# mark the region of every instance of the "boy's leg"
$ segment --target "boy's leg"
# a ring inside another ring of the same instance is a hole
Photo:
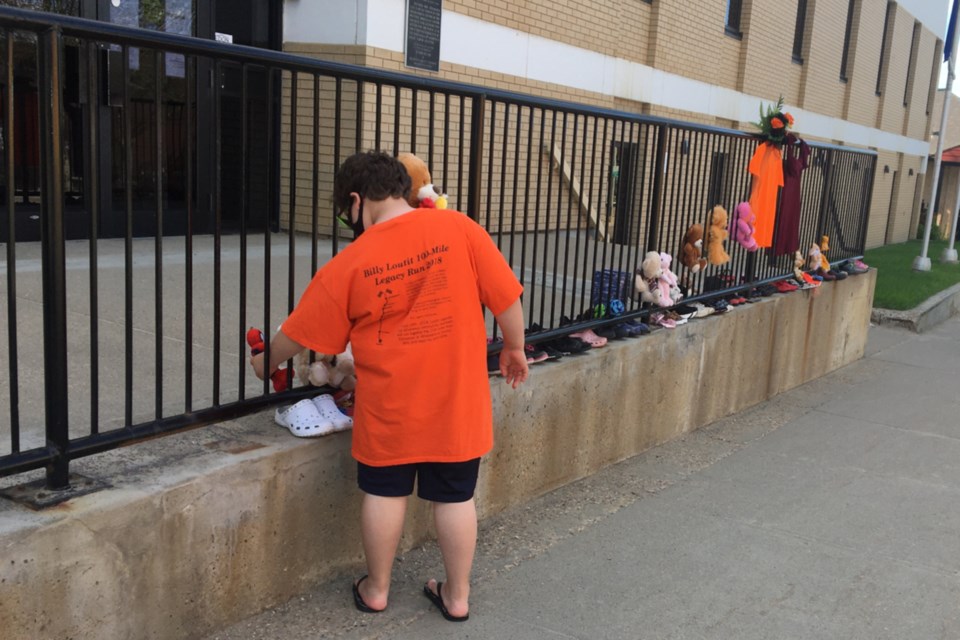
[[[438,540],[447,576],[442,589],[443,602],[452,616],[463,616],[468,614],[469,610],[470,575],[477,541],[477,518],[474,498],[467,501],[450,503],[434,502],[433,507]],[[430,580],[427,585],[432,591],[437,592],[436,580]]]
[[[383,609],[387,605],[393,561],[403,528],[407,497],[385,497],[364,493],[361,509],[361,518],[362,540],[367,564],[368,578],[360,583],[359,588],[364,602],[373,609]]]

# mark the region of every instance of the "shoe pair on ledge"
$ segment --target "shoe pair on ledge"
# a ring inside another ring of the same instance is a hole
[[[331,395],[324,394],[313,398],[304,399],[286,408],[278,408],[275,413],[275,421],[278,425],[287,428],[295,437],[308,438],[322,436],[352,428],[354,420],[342,412]]]

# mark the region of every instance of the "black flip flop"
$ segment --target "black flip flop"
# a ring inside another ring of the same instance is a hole
[[[365,603],[359,591],[359,584],[369,576],[365,575],[354,583],[352,589],[355,606],[359,611],[366,613],[381,613],[383,610],[374,609]]]
[[[441,594],[442,582],[437,582],[437,592],[435,593],[430,589],[428,584],[424,585],[423,591],[425,595],[439,610],[445,619],[452,622],[463,622],[469,620],[469,613],[463,616],[454,616],[450,614],[443,602]]]

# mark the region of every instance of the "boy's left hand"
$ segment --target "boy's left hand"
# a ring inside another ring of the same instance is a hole
[[[525,352],[523,348],[504,348],[500,353],[500,373],[511,386],[515,389],[521,384],[527,380],[529,370]]]

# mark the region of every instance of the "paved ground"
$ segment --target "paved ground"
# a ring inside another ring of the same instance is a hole
[[[469,622],[458,626],[444,621],[419,592],[425,579],[440,575],[435,546],[426,545],[398,558],[389,611],[376,617],[354,611],[346,574],[312,592],[209,637],[221,639],[408,638],[589,639],[957,639],[960,631],[960,316],[923,335],[874,326],[865,359],[760,405],[482,523]]]

